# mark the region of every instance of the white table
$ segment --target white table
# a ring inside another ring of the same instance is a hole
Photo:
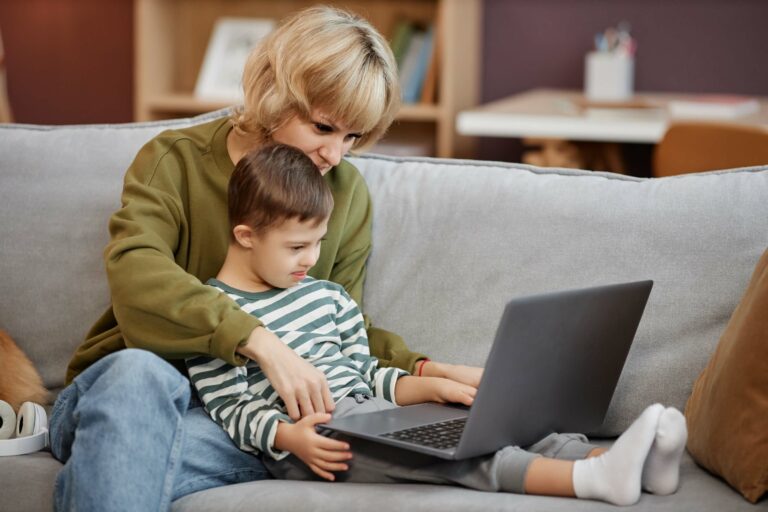
[[[536,89],[461,112],[457,115],[457,131],[463,135],[495,137],[542,138],[610,142],[655,143],[661,139],[671,119],[666,106],[673,99],[691,99],[701,95],[680,94],[638,93],[632,101],[636,108],[626,108],[586,106],[581,91],[546,89]],[[768,100],[762,97],[760,112],[727,121],[768,127]]]

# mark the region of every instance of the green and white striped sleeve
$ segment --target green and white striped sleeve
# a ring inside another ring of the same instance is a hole
[[[372,390],[375,396],[380,397],[397,405],[395,398],[395,388],[397,380],[408,373],[396,367],[379,368],[377,359],[371,355],[363,317],[357,305],[345,291],[341,289],[337,299],[337,309],[336,324],[342,341],[341,352],[352,360],[357,367],[367,384]]]
[[[290,418],[275,407],[275,401],[251,392],[246,376],[246,367],[235,367],[220,359],[207,357],[194,357],[186,360],[189,375],[207,411],[214,421],[221,425],[239,448],[249,452],[261,452],[279,460],[289,455],[288,451],[275,451],[274,441],[279,421],[291,422]]]

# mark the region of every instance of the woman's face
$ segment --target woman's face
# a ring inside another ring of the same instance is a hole
[[[344,155],[348,153],[354,143],[362,134],[354,132],[341,123],[330,118],[318,109],[313,109],[308,120],[296,114],[277,130],[273,134],[272,138],[274,142],[290,145],[300,149],[311,158],[320,171],[324,175],[334,166],[338,165]]]

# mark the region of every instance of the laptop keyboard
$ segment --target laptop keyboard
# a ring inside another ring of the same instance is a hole
[[[438,449],[448,449],[455,448],[458,444],[465,426],[467,417],[400,430],[381,435],[384,437]]]

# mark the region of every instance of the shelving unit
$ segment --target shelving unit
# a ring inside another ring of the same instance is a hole
[[[263,17],[279,20],[288,14],[318,2],[305,0],[135,0],[135,120],[154,120],[193,115],[225,107],[226,103],[200,100],[194,97],[193,91],[215,20],[224,16]],[[455,129],[455,118],[458,111],[477,105],[479,86],[481,0],[359,0],[355,1],[327,1],[323,3],[352,11],[364,16],[386,37],[390,36],[398,20],[404,17],[426,24],[439,20],[442,39],[436,104],[404,104],[387,138],[391,140],[417,138],[436,157],[469,157],[473,155],[473,142],[471,138],[458,135]]]

